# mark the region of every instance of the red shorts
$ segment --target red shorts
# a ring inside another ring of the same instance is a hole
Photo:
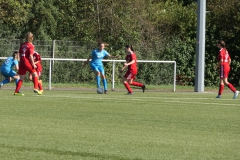
[[[228,65],[221,65],[220,68],[220,78],[228,78],[228,77],[230,70],[230,66]]]
[[[132,80],[136,79],[137,72],[133,72],[128,70],[124,76],[124,78],[126,78],[128,80],[134,79]]]
[[[31,74],[35,72],[36,72],[36,71],[31,64],[27,63],[22,63],[20,62],[18,73],[20,75],[25,75],[27,71],[28,72],[31,73]]]

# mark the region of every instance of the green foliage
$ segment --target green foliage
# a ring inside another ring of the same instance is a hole
[[[238,0],[233,0],[229,3],[228,1],[214,0],[210,0],[208,3],[207,9],[211,11],[211,12],[207,14],[206,39],[206,62],[207,66],[206,79],[208,81],[207,85],[209,86],[218,84],[218,72],[214,70],[217,62],[217,57],[218,49],[216,46],[217,40],[223,39],[225,41],[232,60],[231,67],[231,71],[229,77],[229,81],[235,85],[239,85],[239,78],[240,72],[239,68],[240,66],[238,62],[240,61],[239,53],[240,49],[240,41],[237,35],[240,33],[240,18],[239,9],[240,5]]]
[[[195,74],[194,75],[195,69],[195,59],[196,59],[194,46],[192,44],[195,39],[191,40],[193,41],[184,42],[182,41],[178,38],[173,38],[170,43],[168,43],[165,50],[164,51],[163,56],[163,60],[173,60],[177,62],[177,83],[181,85],[192,85],[194,84],[194,80]]]
[[[27,31],[32,31],[35,36],[35,44],[37,49],[47,57],[52,57],[52,40],[56,40],[67,41],[61,45],[58,45],[55,52],[57,57],[80,58],[87,58],[88,55],[98,41],[106,41],[109,45],[107,49],[112,55],[123,54],[123,49],[126,44],[133,44],[137,54],[138,59],[151,60],[176,60],[178,67],[178,75],[185,76],[181,79],[181,83],[185,85],[194,85],[194,78],[197,18],[197,5],[196,0],[116,0],[109,1],[105,0],[67,0],[63,1],[55,0],[22,0],[18,1],[10,0],[2,0],[0,3],[0,38],[17,39],[22,39]],[[207,0],[207,10],[211,12],[206,14],[207,21],[206,25],[205,86],[216,86],[218,83],[218,73],[215,69],[217,52],[216,43],[217,39],[223,39],[226,43],[232,59],[232,68],[229,79],[234,85],[239,85],[240,66],[239,65],[240,57],[238,54],[240,51],[240,39],[236,36],[240,34],[240,14],[239,10],[240,6],[239,0],[224,1],[222,0]],[[150,64],[139,64],[139,71],[142,73],[140,79],[144,79],[148,83],[153,80],[154,75],[158,78],[157,66]],[[16,49],[18,44],[14,43],[9,46],[5,41],[1,49],[1,56],[10,54],[7,50],[11,52]],[[111,64],[106,62],[106,74],[110,73]],[[156,72],[152,75],[144,68],[150,68]],[[43,45],[39,42],[43,40],[47,43],[44,47],[37,47]],[[78,41],[77,44],[70,44],[74,41]],[[79,46],[74,49],[69,46]],[[163,82],[154,81],[158,84]],[[122,65],[117,66],[118,68]]]
[[[33,13],[34,17],[30,19],[28,25],[30,30],[34,31],[34,33],[36,36],[36,38],[45,40],[50,39],[51,39],[52,36],[53,38],[57,29],[57,19],[54,18],[58,17],[57,8],[51,4],[50,3],[46,3],[46,1],[42,0],[39,1],[35,2],[34,7],[31,12]],[[47,2],[49,2],[48,0]]]
[[[27,4],[22,4],[18,1],[12,0],[2,0],[0,3],[0,31],[1,29],[0,36],[2,38],[18,37],[21,35],[21,31],[23,30],[19,29],[25,25],[23,24],[26,24],[29,19],[29,18],[31,15],[30,11],[31,7],[31,5]]]

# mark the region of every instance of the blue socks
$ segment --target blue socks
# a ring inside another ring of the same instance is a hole
[[[5,79],[0,83],[4,85],[5,84],[9,83],[10,81],[7,79]]]
[[[100,88],[101,77],[100,76],[96,76],[97,86],[97,88]],[[107,90],[108,88],[106,79],[103,79],[103,84],[104,90]]]
[[[105,92],[108,88],[107,87],[107,83],[106,79],[103,79],[103,84]]]
[[[4,79],[0,84],[4,85],[5,84],[9,83],[11,82],[7,79]],[[15,80],[16,86],[17,84],[20,79],[15,79]]]
[[[97,86],[97,88],[100,88],[100,80],[101,80],[100,76],[96,76]]]

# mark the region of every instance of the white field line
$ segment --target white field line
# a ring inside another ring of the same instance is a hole
[[[171,100],[169,99],[176,100],[209,100],[207,99],[212,100],[216,98],[170,98],[154,97],[135,97],[131,95],[127,95],[123,96],[122,95],[117,97],[116,96],[112,97],[114,96],[107,96],[109,97],[103,96],[105,97],[98,97],[101,95],[93,96],[74,96],[70,95],[72,96],[64,95],[41,95],[41,96],[53,98],[55,97],[56,98],[71,98],[76,99],[74,98],[81,99],[105,99],[118,100],[122,100],[123,98],[127,98],[137,100],[143,100],[144,98],[144,101],[150,100],[148,101],[157,100],[161,100],[159,99],[166,100]],[[40,95],[35,95],[38,96]],[[225,98],[224,100],[226,100]]]
[[[52,98],[62,98],[81,99],[85,99],[104,100],[110,100],[114,102],[118,101],[122,101],[124,99],[129,99],[133,100],[137,102],[149,102],[149,101],[153,102],[166,103],[185,104],[197,104],[212,105],[231,106],[240,106],[240,104],[233,104],[221,103],[224,102],[220,99],[216,99],[215,97],[211,98],[170,98],[152,97],[134,97],[128,96],[130,95],[116,97],[117,96],[112,97],[108,97],[90,96],[76,96],[58,95],[40,95],[42,96]],[[201,102],[187,101],[190,100],[210,100],[208,101],[218,100],[221,102],[219,103],[205,102]],[[230,99],[224,99],[224,101],[234,101],[236,100]]]
[[[178,103],[185,104],[198,104],[209,105],[213,105],[228,106],[240,106],[240,104],[234,104],[220,103],[213,103],[199,102],[190,102],[176,101],[165,101],[163,102],[169,103],[173,103],[180,104]]]

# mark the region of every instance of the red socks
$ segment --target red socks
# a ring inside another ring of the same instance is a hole
[[[15,93],[19,92],[20,89],[22,85],[22,80],[19,80],[16,87],[15,92]]]
[[[141,87],[143,87],[143,84],[138,82],[132,82],[131,85]]]
[[[38,83],[38,77],[33,77],[34,89],[36,89],[37,90],[39,86],[40,90],[42,90],[42,86],[41,83]],[[16,86],[15,93],[18,93],[20,89],[22,86],[23,81],[21,80],[19,80]]]
[[[236,88],[234,87],[233,86],[230,82],[228,85],[227,85],[229,89],[233,91],[235,93],[236,92]]]
[[[34,89],[38,90],[38,77],[33,77]]]
[[[41,82],[38,82],[38,86],[39,90],[43,90],[42,87],[42,86]]]
[[[236,89],[230,82],[227,86],[229,89],[235,93],[236,91]],[[220,84],[219,86],[219,90],[218,95],[221,95],[224,89],[224,85]]]
[[[131,89],[129,84],[127,82],[125,83],[124,84],[124,85],[130,94],[131,92],[132,94],[132,89]]]
[[[141,87],[143,87],[143,84],[138,82],[132,82],[129,86],[129,83],[127,82],[125,83],[124,84],[124,85],[130,94],[131,92],[132,94],[132,90],[130,86],[131,85]]]
[[[218,95],[221,95],[224,89],[224,85],[219,84],[221,85],[219,85],[219,90]]]

